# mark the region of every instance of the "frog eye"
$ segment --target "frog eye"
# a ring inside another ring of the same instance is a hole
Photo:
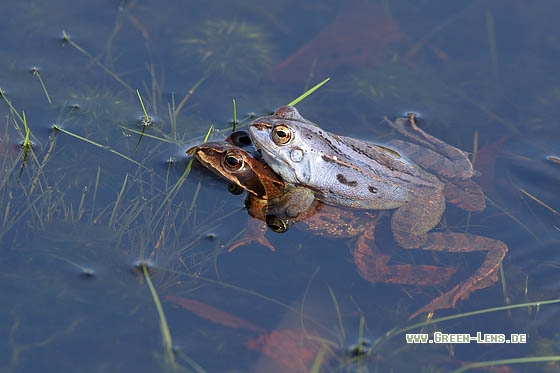
[[[284,125],[279,125],[273,128],[272,135],[273,141],[278,145],[284,145],[289,143],[292,139],[292,132],[290,128]]]
[[[288,230],[290,225],[290,221],[287,219],[284,220],[274,215],[271,214],[266,216],[266,223],[270,230],[277,233],[284,233]]]
[[[224,168],[230,171],[237,171],[241,170],[244,166],[244,162],[243,157],[242,157],[236,152],[233,151],[225,153],[222,162]]]

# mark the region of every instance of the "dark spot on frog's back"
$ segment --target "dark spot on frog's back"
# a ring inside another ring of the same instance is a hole
[[[337,174],[336,177],[338,181],[342,184],[349,186],[354,187],[358,185],[358,182],[356,181],[351,181],[347,180],[345,176],[341,174]]]
[[[369,193],[370,192],[374,194],[377,194],[378,190],[378,188],[374,186],[368,186]]]

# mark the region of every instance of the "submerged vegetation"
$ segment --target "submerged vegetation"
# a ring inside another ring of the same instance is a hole
[[[164,326],[163,312],[155,290],[164,291],[181,282],[183,291],[188,291],[187,283],[191,282],[196,289],[195,277],[178,279],[179,272],[202,273],[209,269],[219,249],[209,255],[193,249],[205,238],[198,231],[218,225],[221,219],[211,214],[193,214],[200,185],[183,187],[192,167],[192,160],[167,163],[159,156],[163,152],[176,152],[186,136],[191,137],[201,130],[179,127],[177,117],[180,112],[172,96],[165,109],[168,115],[161,119],[156,115],[155,98],[150,95],[149,103],[138,92],[137,96],[127,94],[128,88],[123,86],[124,94],[101,88],[87,88],[68,92],[65,97],[48,92],[48,84],[39,80],[48,102],[65,103],[57,108],[58,118],[52,125],[47,141],[40,147],[33,146],[37,124],[2,90],[1,97],[8,110],[2,128],[0,163],[2,170],[0,178],[0,240],[20,247],[30,236],[35,249],[29,256],[34,258],[33,275],[43,281],[36,292],[60,292],[67,281],[52,282],[55,278],[41,262],[68,269],[82,278],[98,279],[100,273],[116,275],[138,258],[145,258],[158,264],[152,281],[143,264],[142,271]],[[162,356],[166,365],[176,367],[169,338]],[[130,293],[130,286],[116,286],[126,280],[120,279],[112,284],[111,290],[102,287],[108,296],[119,288]],[[78,288],[69,292],[64,299],[79,300]],[[19,358],[14,358],[13,369],[20,363]],[[131,270],[124,270],[134,283]],[[73,46],[85,52],[76,42]],[[157,102],[165,102],[160,96]]]
[[[179,40],[179,52],[188,59],[194,59],[202,73],[206,76],[222,79],[234,84],[242,81],[257,80],[273,65],[273,54],[272,45],[265,31],[256,26],[246,22],[227,19],[209,19],[188,29],[187,34]]]

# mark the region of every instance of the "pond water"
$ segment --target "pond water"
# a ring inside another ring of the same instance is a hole
[[[478,363],[497,366],[496,371],[559,371],[560,303],[560,227],[558,190],[560,183],[560,37],[557,28],[558,2],[490,1],[445,2],[387,1],[150,1],[46,2],[2,1],[0,78],[2,125],[0,152],[0,240],[3,302],[0,307],[1,365],[14,372],[104,371],[289,372],[419,371],[452,371]],[[456,307],[408,318],[419,309],[473,274],[482,262],[486,251],[463,252],[404,250],[393,241],[387,216],[377,222],[375,246],[391,257],[389,263],[413,269],[411,277],[422,283],[422,271],[414,272],[415,265],[437,265],[455,272],[449,281],[418,285],[372,282],[361,276],[352,254],[360,238],[328,237],[297,223],[285,233],[265,233],[275,252],[255,242],[227,252],[251,224],[243,195],[230,194],[227,183],[193,162],[184,152],[205,140],[222,141],[232,130],[234,98],[239,129],[255,116],[270,113],[328,76],[332,80],[297,105],[302,115],[329,131],[381,144],[397,136],[382,120],[415,112],[423,129],[472,155],[488,208],[474,213],[449,205],[435,232],[469,233],[502,241],[509,247],[495,283],[458,302]],[[407,343],[406,333],[426,333],[431,339],[435,332],[450,334],[524,336],[526,343]]]

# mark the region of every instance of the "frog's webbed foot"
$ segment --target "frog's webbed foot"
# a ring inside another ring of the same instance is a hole
[[[459,178],[464,179],[471,178],[475,173],[471,162],[468,157],[468,153],[461,150],[425,132],[420,128],[416,124],[413,117],[405,118],[398,118],[394,123],[385,116],[384,121],[401,134],[410,139],[413,143],[397,140],[391,140],[388,144],[407,157],[411,159],[427,171],[450,178]],[[408,122],[414,131],[413,133],[405,127]]]
[[[271,251],[274,252],[275,250],[274,246],[269,242],[265,235],[268,228],[266,223],[259,220],[253,219],[249,224],[242,237],[231,245],[228,249],[228,252],[232,252],[239,247],[251,244],[256,243],[260,244],[266,247]]]
[[[409,319],[413,318],[424,312],[431,312],[440,309],[454,308],[458,300],[467,299],[470,294],[477,290],[485,288],[494,284],[498,279],[497,273],[500,265],[509,248],[503,242],[485,237],[463,233],[430,233],[428,238],[431,243],[421,249],[427,250],[455,252],[465,252],[486,250],[488,252],[484,261],[471,277],[455,286],[454,288],[435,299],[412,314]]]

